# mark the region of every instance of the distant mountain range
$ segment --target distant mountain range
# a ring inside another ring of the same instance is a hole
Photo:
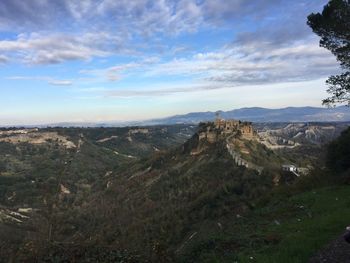
[[[272,109],[256,107],[236,109],[229,111],[218,111],[223,119],[236,119],[254,122],[346,122],[350,121],[350,107],[342,106],[334,108],[306,107],[291,107],[276,109]],[[198,123],[202,121],[209,121],[214,120],[216,116],[216,112],[196,112],[194,113],[190,113],[183,115],[177,115],[170,117],[144,122],[148,124],[165,124],[188,123],[186,124],[194,123]]]
[[[350,107],[342,106],[333,108],[311,107],[289,107],[277,109],[272,109],[257,107],[243,108],[226,111],[219,111],[221,118],[228,119],[236,119],[244,121],[260,122],[350,122]],[[91,122],[76,122],[54,123],[43,125],[25,125],[25,127],[56,127],[112,127],[135,126],[158,125],[187,124],[196,124],[205,121],[213,121],[216,117],[216,112],[207,111],[209,112],[195,112],[182,115],[177,115],[169,117],[142,121],[112,122],[101,122],[97,123]]]

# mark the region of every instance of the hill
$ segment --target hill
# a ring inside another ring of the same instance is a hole
[[[146,127],[104,128],[53,128],[28,130],[14,129],[2,129],[0,139],[1,154],[0,159],[0,259],[32,262],[98,262],[251,262],[251,257],[259,262],[302,262],[341,230],[346,218],[338,218],[341,212],[347,205],[345,197],[348,193],[347,187],[323,188],[322,181],[327,185],[327,176],[307,176],[299,178],[281,171],[281,164],[290,163],[318,168],[322,162],[321,155],[324,143],[337,133],[321,125],[315,127],[283,124],[262,125],[260,132],[251,129],[251,123],[223,120],[217,123],[203,123],[196,127],[186,125]],[[261,132],[269,134],[263,139],[278,137],[282,139],[266,145],[259,136]],[[321,236],[313,237],[314,232],[330,224]],[[295,140],[293,147],[288,147],[283,140]],[[290,245],[301,239],[305,240],[302,246]],[[332,200],[336,198],[340,200],[335,207]],[[280,146],[274,150],[273,143]]]
[[[110,172],[96,178],[89,191],[84,192],[72,184],[72,178],[67,176],[78,160],[74,156],[63,175],[56,182],[53,178],[48,184],[59,185],[60,194],[56,199],[53,191],[49,193],[47,199],[27,223],[32,230],[31,248],[37,258],[47,257],[49,253],[57,253],[61,258],[69,256],[71,245],[78,246],[78,251],[82,251],[86,246],[93,247],[98,245],[103,253],[109,253],[110,248],[124,255],[131,253],[133,258],[140,257],[140,262],[148,260],[155,262],[169,262],[186,258],[189,249],[187,240],[196,233],[203,235],[214,225],[218,224],[217,219],[233,212],[240,213],[249,210],[248,200],[255,198],[271,188],[273,175],[266,172],[262,176],[256,171],[236,164],[226,147],[226,140],[220,138],[215,142],[200,140],[197,133],[182,146],[169,151],[156,153],[153,157],[130,163],[127,167],[115,166]],[[60,246],[46,246],[47,239]],[[274,153],[261,145],[263,151],[268,151],[272,157]],[[67,252],[58,252],[59,247]],[[23,244],[29,241],[24,237]],[[73,257],[78,257],[75,251]],[[206,126],[200,128],[206,130]]]
[[[194,112],[186,114],[172,116],[164,118],[154,119],[139,121],[117,121],[95,122],[72,122],[52,123],[37,125],[24,125],[28,128],[35,127],[43,128],[48,127],[67,127],[86,128],[93,127],[97,128],[106,127],[117,127],[140,126],[168,125],[181,124],[197,124],[204,121],[212,121],[216,118],[216,113],[219,112],[222,117],[226,119],[236,119],[258,123],[268,123],[281,122],[285,123],[298,122],[350,122],[350,108],[345,106],[340,106],[333,108],[309,107],[289,107],[276,109],[272,109],[257,107],[243,108],[226,111],[207,112]]]
[[[259,108],[257,107],[236,109],[229,111],[219,111],[222,118],[229,119],[236,119],[254,122],[350,122],[350,111],[349,107],[343,106],[339,107],[333,108],[305,107],[291,107],[276,109]],[[198,123],[202,121],[211,121],[215,119],[216,112],[197,112],[193,113],[189,113],[184,115],[176,115],[171,117],[143,122],[149,124],[151,123],[164,124],[189,123]]]

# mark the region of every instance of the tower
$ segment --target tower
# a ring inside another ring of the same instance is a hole
[[[216,120],[220,120],[221,119],[220,116],[220,111],[218,111],[216,113],[215,112]]]
[[[215,126],[216,128],[220,128],[221,119],[220,116],[220,112],[218,111],[214,114],[216,115],[215,122]]]

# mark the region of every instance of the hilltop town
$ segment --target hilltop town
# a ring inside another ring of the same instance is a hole
[[[201,125],[202,130],[200,130],[198,135],[200,140],[206,139],[210,143],[214,143],[220,139],[230,136],[234,135],[243,139],[252,140],[257,138],[257,133],[254,129],[251,122],[243,122],[239,120],[227,120],[220,118],[216,118],[215,122],[206,122]]]
[[[220,141],[224,143],[228,152],[237,166],[243,166],[254,170],[261,174],[264,168],[272,163],[276,164],[279,163],[281,171],[289,172],[298,177],[302,174],[306,175],[312,167],[310,163],[300,162],[298,166],[290,160],[288,155],[283,159],[276,160],[284,154],[281,152],[274,152],[274,150],[292,149],[296,147],[300,147],[305,141],[299,139],[303,137],[303,132],[307,137],[310,132],[316,129],[320,134],[324,135],[324,131],[330,130],[334,133],[336,127],[330,126],[320,127],[311,125],[305,128],[305,125],[295,125],[290,124],[285,127],[285,133],[292,134],[297,133],[297,136],[292,136],[290,139],[276,136],[278,130],[272,130],[266,131],[263,129],[259,132],[253,127],[253,123],[233,119],[227,120],[218,117],[212,122],[204,122],[199,125],[199,131],[197,132],[198,140],[197,146],[192,149],[191,154],[196,155],[200,154],[207,149],[207,144],[213,144]],[[275,155],[276,159],[269,163],[261,157],[266,155],[273,156]],[[277,185],[281,177],[277,176],[275,182]]]

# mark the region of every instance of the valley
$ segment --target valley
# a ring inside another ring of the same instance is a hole
[[[220,257],[221,262],[228,262],[232,259],[244,261],[246,250],[245,244],[251,233],[251,217],[257,216],[257,204],[282,187],[291,187],[301,179],[290,173],[282,171],[282,165],[290,164],[310,172],[322,165],[322,150],[325,144],[338,137],[341,132],[348,127],[348,123],[249,123],[237,121],[218,120],[197,125],[173,125],[113,128],[82,128],[0,129],[0,231],[1,255],[5,258],[19,258],[28,263],[39,257],[44,263],[46,258],[58,257],[60,261],[86,260],[90,257],[109,258],[113,262],[195,262],[210,262],[210,258]],[[272,215],[262,214],[257,227]],[[273,220],[280,222],[283,217],[277,216]],[[9,232],[16,232],[15,236],[8,236]],[[87,255],[84,251],[91,251],[91,256]],[[233,232],[240,233],[238,238]]]
[[[350,0],[245,1],[240,0],[60,0],[0,0],[0,263],[350,263]]]

